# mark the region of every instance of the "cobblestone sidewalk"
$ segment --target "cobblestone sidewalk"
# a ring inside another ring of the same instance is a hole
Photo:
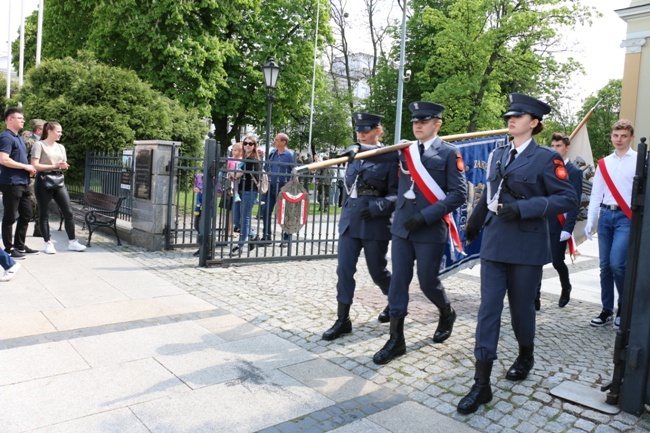
[[[100,235],[96,241],[123,257],[128,258],[200,298],[346,369],[366,379],[395,391],[396,395],[403,396],[482,431],[531,433],[542,432],[634,432],[650,431],[650,417],[647,413],[639,418],[622,412],[612,417],[550,396],[549,390],[566,380],[596,388],[610,381],[612,373],[612,357],[615,331],[612,327],[594,328],[587,324],[599,306],[575,299],[564,309],[557,308],[557,297],[546,293],[542,297],[543,307],[537,319],[536,365],[526,381],[515,383],[505,380],[505,372],[517,355],[517,344],[509,324],[510,318],[507,306],[503,314],[499,356],[492,374],[494,399],[473,415],[463,416],[455,411],[456,404],[473,383],[473,350],[476,319],[480,299],[478,278],[461,273],[446,279],[444,283],[458,316],[452,337],[443,344],[434,344],[431,340],[438,318],[438,312],[421,293],[415,281],[412,285],[410,310],[405,326],[407,354],[384,366],[376,366],[371,357],[386,342],[388,325],[378,323],[376,316],[386,304],[385,298],[373,284],[360,260],[355,301],[352,309],[353,333],[331,342],[321,341],[321,335],[335,320],[336,261],[332,260],[273,263],[206,269],[197,268],[197,261],[190,252],[147,252],[131,246],[115,247],[111,241],[104,242]],[[598,265],[596,260],[588,260],[575,269],[582,271]],[[545,279],[554,276],[545,272]]]

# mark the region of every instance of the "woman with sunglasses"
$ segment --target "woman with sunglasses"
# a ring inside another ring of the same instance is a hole
[[[238,189],[241,201],[234,204],[240,206],[240,238],[237,246],[232,249],[231,256],[236,255],[241,255],[246,241],[251,237],[256,240],[254,231],[251,226],[251,219],[252,209],[257,197],[262,167],[258,152],[257,140],[251,136],[247,136],[243,142],[243,159],[238,170],[234,173],[234,179],[239,182]],[[249,251],[254,250],[254,245],[250,245]]]

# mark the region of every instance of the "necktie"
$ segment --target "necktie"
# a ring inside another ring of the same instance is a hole
[[[422,156],[424,152],[424,146],[422,142],[419,142],[418,146],[419,148],[419,152],[420,156]]]
[[[510,155],[507,163],[506,166],[507,168],[515,159],[517,154],[517,150],[514,148],[510,151]]]

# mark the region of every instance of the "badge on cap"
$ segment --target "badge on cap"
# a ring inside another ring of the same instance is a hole
[[[358,120],[362,120],[363,116],[362,117],[362,113],[357,113],[357,118]]]
[[[419,105],[416,101],[413,105],[413,107],[415,110],[419,110]]]

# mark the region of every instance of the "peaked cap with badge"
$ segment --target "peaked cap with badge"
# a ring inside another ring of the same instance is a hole
[[[442,112],[445,108],[445,106],[435,103],[423,101],[418,101],[410,103],[408,108],[412,113],[412,122],[429,120],[435,118],[442,119]]]
[[[544,115],[549,114],[552,109],[552,107],[546,103],[530,96],[518,93],[510,93],[509,98],[510,104],[509,111],[502,116],[503,118],[507,119],[512,116],[520,116],[525,114],[529,114],[541,121]]]
[[[361,112],[355,112],[352,117],[354,124],[354,130],[357,132],[366,132],[380,125],[383,118],[383,116],[378,115],[369,113]]]

